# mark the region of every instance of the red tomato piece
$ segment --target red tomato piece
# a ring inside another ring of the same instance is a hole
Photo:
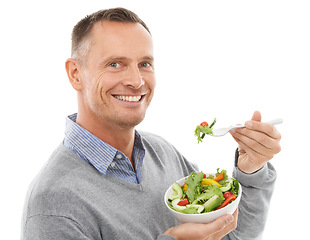
[[[182,200],[181,199],[177,205],[181,206],[185,206],[189,204],[188,200],[186,199]]]
[[[216,210],[223,208],[229,204],[231,202],[236,199],[236,196],[233,194],[226,199],[225,200]]]
[[[225,192],[223,195],[226,200],[228,198],[232,195],[234,195],[230,192]]]
[[[206,127],[210,125],[205,121],[200,124],[202,127]]]

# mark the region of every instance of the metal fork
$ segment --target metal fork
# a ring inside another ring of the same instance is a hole
[[[213,130],[213,134],[210,134],[210,136],[218,137],[226,135],[230,130],[237,128],[243,128],[246,126],[242,125],[236,125],[234,126],[233,126],[226,128],[215,129]],[[271,121],[265,122],[273,125],[280,124],[284,121],[282,120],[284,119],[278,118],[276,119],[275,119]]]

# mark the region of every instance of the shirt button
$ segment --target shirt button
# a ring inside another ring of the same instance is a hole
[[[122,155],[121,154],[117,154],[116,157],[118,159],[122,159]]]
[[[110,165],[112,166],[110,167],[114,167],[115,165],[115,163],[113,161]]]

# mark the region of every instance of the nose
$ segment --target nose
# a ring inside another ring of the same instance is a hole
[[[138,66],[133,66],[135,67],[129,67],[128,70],[127,74],[126,79],[123,84],[129,87],[134,89],[138,89],[145,84],[145,82],[142,75],[141,76],[140,70]]]

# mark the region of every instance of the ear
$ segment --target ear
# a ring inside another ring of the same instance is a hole
[[[65,63],[65,67],[66,69],[67,75],[72,86],[76,91],[80,91],[82,89],[81,80],[81,67],[77,60],[72,58],[68,58]]]

